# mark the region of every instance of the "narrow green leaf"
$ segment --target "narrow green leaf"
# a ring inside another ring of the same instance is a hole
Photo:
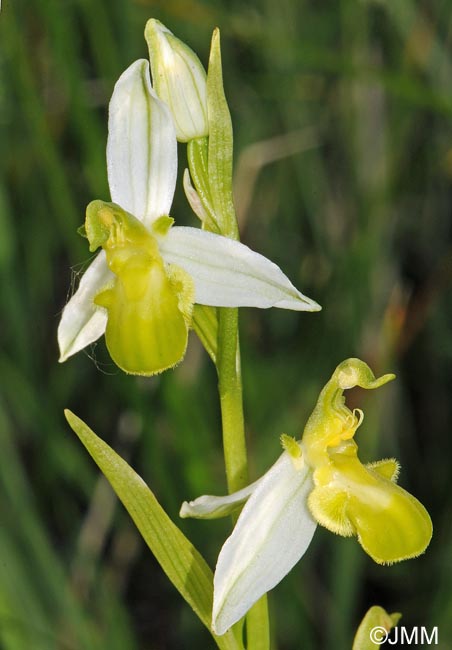
[[[83,422],[69,410],[65,410],[66,419],[107,479],[129,513],[145,541],[168,577],[213,636],[218,647],[222,650],[238,650],[242,647],[231,630],[220,637],[213,634],[211,630],[211,616],[213,596],[213,573],[197,550],[168,516],[158,502],[155,496],[139,475]]]
[[[195,188],[208,216],[204,227],[208,230],[217,234],[221,233],[218,219],[213,206],[209,180],[208,159],[208,138],[204,137],[189,141],[187,147],[187,155],[191,177]]]
[[[238,240],[238,229],[232,194],[233,135],[230,113],[225,96],[223,84],[219,29],[215,29],[212,38],[207,80],[207,97],[209,132],[208,155],[208,173],[210,190],[213,206],[222,235]]]
[[[214,364],[216,364],[217,354],[218,322],[217,308],[205,305],[195,304],[193,312],[193,317],[192,322],[193,328]]]

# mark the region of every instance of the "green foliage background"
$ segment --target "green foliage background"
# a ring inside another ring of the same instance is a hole
[[[174,520],[182,499],[225,491],[220,444],[220,423],[214,369],[193,335],[185,362],[174,371],[148,380],[126,377],[113,367],[102,343],[58,366],[56,332],[60,311],[89,258],[85,243],[76,233],[89,200],[108,199],[105,159],[107,105],[115,80],[130,62],[147,54],[142,34],[147,18],[156,17],[192,46],[206,64],[212,28],[221,26],[225,84],[235,130],[236,196],[243,241],[276,261],[305,293],[325,307],[316,315],[242,309],[241,318],[245,403],[252,478],[256,478],[279,455],[279,433],[299,436],[318,392],[338,362],[349,356],[362,357],[377,373],[396,371],[398,381],[370,395],[352,392],[348,403],[364,407],[367,419],[357,435],[363,461],[395,455],[402,463],[400,483],[427,505],[434,522],[434,538],[424,557],[392,567],[376,567],[355,542],[319,529],[307,554],[271,596],[274,646],[282,650],[349,649],[358,623],[371,603],[402,613],[404,626],[438,626],[441,648],[452,648],[451,466],[452,462],[451,212],[452,148],[452,19],[448,1],[268,0],[4,0],[0,20],[0,647],[5,650],[177,650],[211,646],[211,639],[167,582],[93,464],[63,420],[63,407],[70,407],[141,472]],[[229,528],[229,522],[182,522],[181,527],[213,563]],[[180,224],[195,224],[179,185],[172,214]]]

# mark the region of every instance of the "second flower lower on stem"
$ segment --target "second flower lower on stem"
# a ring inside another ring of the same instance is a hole
[[[376,379],[368,366],[358,359],[348,359],[339,365],[320,394],[317,404],[306,425],[301,441],[282,435],[284,453],[263,477],[247,488],[226,497],[205,496],[182,506],[182,517],[211,518],[227,515],[246,501],[233,532],[222,548],[218,559],[214,582],[213,629],[218,634],[222,634],[241,618],[260,597],[280,582],[307,550],[318,523],[339,535],[356,537],[363,548],[376,563],[388,564],[415,557],[424,552],[431,539],[432,525],[427,511],[417,499],[396,484],[399,468],[397,461],[390,459],[364,464],[359,460],[354,436],[363,419],[361,410],[350,411],[344,403],[343,391],[358,386],[367,389],[378,388],[395,377],[389,374]]]

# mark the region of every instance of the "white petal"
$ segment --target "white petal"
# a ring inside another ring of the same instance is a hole
[[[223,634],[237,621],[244,616],[251,606],[264,594],[278,584],[302,556],[308,547],[317,526],[307,507],[306,500],[313,487],[311,470],[305,466],[297,470],[289,454],[285,451],[278,461],[266,474],[247,502],[231,535],[225,543],[219,555],[214,578],[213,630],[219,635]]]
[[[58,342],[60,350],[60,362],[64,361],[69,357],[96,340],[104,333],[107,320],[107,314],[105,310],[94,305],[93,300],[96,294],[109,284],[114,277],[107,265],[105,254],[102,250],[83,275],[77,290],[64,308],[58,330]]]
[[[220,496],[204,495],[190,502],[183,502],[179,514],[183,518],[213,519],[223,517],[230,514],[246,501],[262,479],[261,479],[234,493],[226,496]]]
[[[160,243],[160,249],[165,260],[184,268],[192,277],[195,283],[196,302],[201,304],[230,307],[248,306],[264,308],[275,307],[300,311],[316,311],[320,309],[319,305],[299,292],[276,264],[242,244],[233,240],[209,232],[187,227],[173,227]]]
[[[177,173],[177,144],[174,124],[168,108],[157,96],[151,86],[148,62],[143,59],[134,62],[121,76],[115,86],[109,108],[109,130],[107,146],[107,160],[108,176],[112,201],[149,225],[158,217],[169,214],[174,193]]]

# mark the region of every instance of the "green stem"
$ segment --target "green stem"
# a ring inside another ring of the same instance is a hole
[[[239,490],[248,484],[248,473],[243,411],[242,388],[238,332],[238,308],[220,308],[219,315],[217,364],[221,410],[225,467],[229,493]]]
[[[225,466],[229,494],[248,485],[248,468],[244,424],[240,355],[238,329],[238,308],[220,308],[219,315],[217,365],[221,409]],[[269,637],[269,620],[266,594],[250,609],[246,617],[247,633],[247,650],[268,650],[270,642]]]
[[[268,650],[270,647],[269,614],[268,609],[267,596],[264,595],[256,602],[246,615],[247,635],[247,650]]]
[[[207,80],[207,98],[209,137],[189,143],[188,156],[190,171],[195,187],[209,217],[208,223],[204,223],[204,227],[234,240],[240,240],[232,193],[233,136],[231,120],[223,86],[219,29],[213,33]],[[237,308],[219,308],[216,359],[221,410],[225,467],[229,494],[239,490],[248,485],[248,468],[244,424]],[[269,650],[269,621],[265,595],[246,615],[247,650]]]

